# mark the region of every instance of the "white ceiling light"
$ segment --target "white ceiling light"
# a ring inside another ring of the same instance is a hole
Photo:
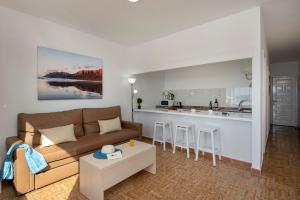
[[[130,2],[135,3],[139,1],[140,0],[127,0]]]
[[[136,82],[136,78],[128,78],[128,82],[131,84],[134,84]]]

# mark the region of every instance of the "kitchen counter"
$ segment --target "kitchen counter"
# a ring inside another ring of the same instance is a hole
[[[172,129],[174,132],[176,124],[185,123],[191,123],[195,125],[197,131],[199,127],[208,125],[209,126],[214,126],[219,128],[221,133],[221,138],[222,152],[223,156],[229,158],[249,163],[251,163],[251,154],[252,122],[252,113],[243,113],[229,112],[229,116],[225,116],[219,111],[214,111],[210,114],[208,111],[202,110],[194,112],[191,112],[191,110],[185,109],[172,110],[162,109],[134,109],[134,118],[135,122],[143,123],[143,136],[150,138],[152,138],[153,134],[153,130],[155,122],[160,121],[167,121],[171,122]],[[205,137],[203,142],[209,142],[209,137]],[[170,142],[170,138],[166,140]]]
[[[166,114],[171,115],[178,115],[194,117],[205,118],[221,119],[228,120],[244,121],[248,122],[252,122],[252,114],[250,113],[244,113],[228,112],[229,115],[222,115],[222,112],[218,111],[214,111],[211,113],[210,113],[207,111],[202,110],[200,111],[193,112],[189,110],[177,110],[157,109],[136,109],[133,111],[137,112],[156,113]]]

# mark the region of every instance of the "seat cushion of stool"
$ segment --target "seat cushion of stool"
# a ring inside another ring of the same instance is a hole
[[[219,128],[210,126],[202,126],[202,125],[198,127],[199,132],[200,131],[207,132],[214,132],[218,130],[219,130]]]
[[[161,122],[163,121],[158,121],[154,123],[157,125],[161,125],[161,126],[170,124],[171,123],[167,121]]]
[[[194,124],[182,123],[178,123],[180,124],[176,124],[176,127],[181,128],[190,128],[194,126]]]

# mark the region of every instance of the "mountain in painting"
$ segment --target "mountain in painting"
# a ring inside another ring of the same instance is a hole
[[[98,81],[102,81],[102,68],[95,70],[80,70],[72,74],[73,73],[63,72],[52,72],[45,75],[44,78],[57,78],[68,79],[81,80]]]

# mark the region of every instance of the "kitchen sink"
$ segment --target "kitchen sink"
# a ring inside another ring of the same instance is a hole
[[[238,109],[223,109],[219,111],[223,112],[227,112],[240,113],[252,113],[252,109],[243,109],[239,111]]]

